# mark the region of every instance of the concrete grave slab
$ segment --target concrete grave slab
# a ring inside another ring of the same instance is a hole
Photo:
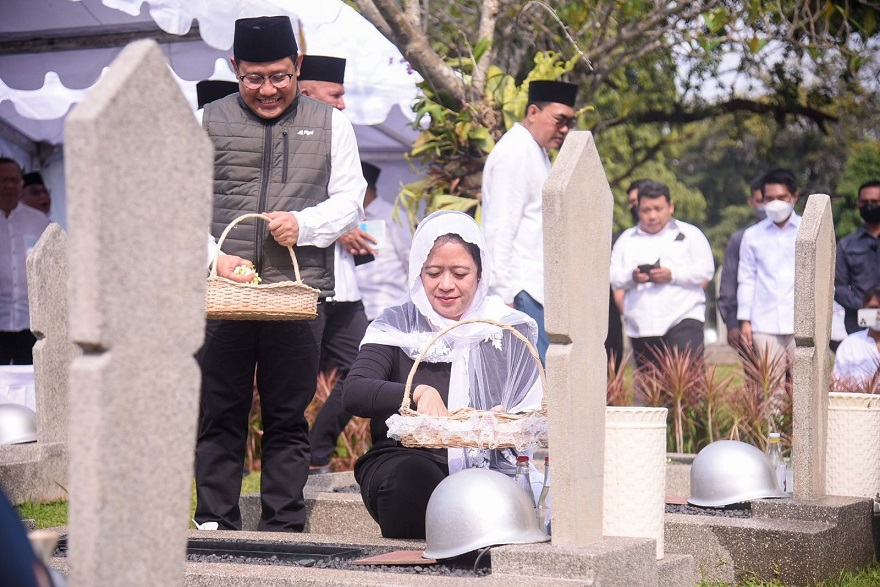
[[[843,570],[864,568],[872,563],[874,554],[871,533],[870,500],[851,498],[830,497],[811,501],[785,500],[759,500],[752,502],[753,517],[749,518],[732,518],[677,514],[666,514],[665,540],[667,552],[693,555],[698,576],[704,580],[719,580],[733,582],[745,578],[778,579],[787,585],[814,585],[817,581],[835,578]]]

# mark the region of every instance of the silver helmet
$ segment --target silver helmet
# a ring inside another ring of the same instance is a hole
[[[688,503],[698,506],[709,507],[720,507],[756,499],[789,497],[779,488],[776,475],[766,455],[759,449],[747,443],[731,440],[721,440],[709,444],[698,453],[691,466],[690,475],[691,494]]]
[[[501,473],[487,469],[475,468],[463,470],[451,475],[439,483],[430,497],[426,511],[426,558],[443,559],[453,557],[492,545],[536,543],[550,540],[549,536],[539,529],[534,509],[527,495],[512,479]]]
[[[36,419],[36,413],[24,405],[13,403],[0,404],[0,446],[33,442],[37,440]]]

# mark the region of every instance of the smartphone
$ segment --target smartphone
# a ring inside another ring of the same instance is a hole
[[[651,264],[641,264],[637,267],[641,273],[648,273],[655,268],[659,268],[659,258],[655,263]]]

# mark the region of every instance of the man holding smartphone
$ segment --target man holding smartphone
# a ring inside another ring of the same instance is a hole
[[[674,206],[668,187],[660,182],[648,181],[638,188],[638,225],[625,231],[615,243],[611,257],[611,287],[623,294],[623,311],[626,333],[630,337],[637,367],[654,360],[654,355],[665,347],[670,349],[689,350],[693,355],[702,356],[706,301],[705,286],[714,276],[714,262],[709,242],[697,227],[673,218]]]

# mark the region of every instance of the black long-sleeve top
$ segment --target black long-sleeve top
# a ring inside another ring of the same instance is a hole
[[[361,349],[345,381],[343,392],[345,410],[355,415],[371,419],[371,433],[374,447],[387,439],[387,427],[384,421],[399,410],[403,398],[406,380],[415,362],[401,348],[375,344],[366,344]],[[437,389],[443,401],[447,404],[451,367],[451,363],[433,363],[421,362],[414,377],[412,391],[420,384],[429,385]],[[411,399],[410,408],[416,409]]]
[[[398,413],[403,398],[406,380],[415,362],[401,348],[376,344],[366,344],[361,349],[344,383],[343,398],[345,410],[354,415],[371,419],[371,434],[373,447],[358,460],[355,466],[355,477],[361,485],[368,481],[372,470],[388,455],[403,450],[423,450],[433,454],[436,461],[446,463],[446,450],[439,449],[405,448],[397,441],[387,437],[388,430],[385,421],[392,415]],[[430,385],[438,390],[443,401],[447,404],[451,363],[431,363],[421,362],[417,370],[412,385],[413,390],[420,384]],[[411,399],[410,408],[415,407]]]

